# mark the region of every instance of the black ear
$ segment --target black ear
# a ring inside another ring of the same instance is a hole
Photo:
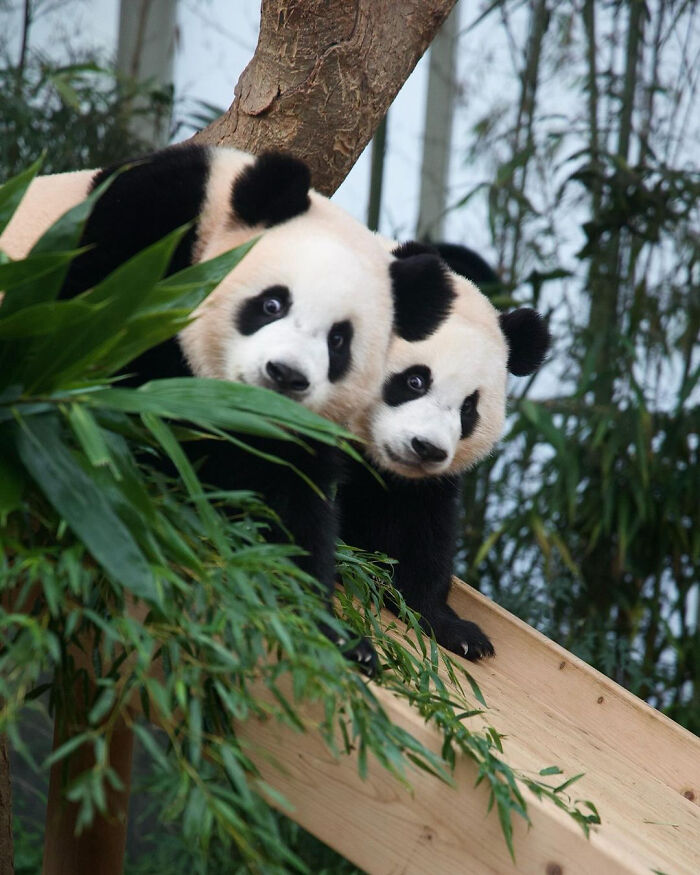
[[[397,259],[402,260],[420,254],[429,254],[434,256],[438,255],[437,249],[433,246],[429,244],[417,241],[407,241],[396,246],[392,253]]]
[[[401,337],[409,341],[422,340],[432,334],[449,313],[452,301],[455,295],[447,269],[440,259],[430,254],[417,254],[391,262],[390,268],[394,306],[394,330]]]
[[[526,376],[537,370],[542,363],[549,348],[551,337],[545,320],[534,309],[523,307],[510,312],[501,314],[499,318],[501,328],[507,340],[509,348],[508,365],[509,372],[517,376]]]
[[[231,204],[235,215],[248,225],[261,225],[268,227],[281,223],[305,212],[309,207],[310,171],[304,162],[290,155],[277,152],[265,152],[256,158],[254,163],[246,167],[234,181],[231,194]]]

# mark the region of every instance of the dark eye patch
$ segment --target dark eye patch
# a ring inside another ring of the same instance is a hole
[[[398,406],[424,396],[430,389],[432,378],[430,368],[424,365],[413,365],[398,373],[391,375],[385,382],[383,389],[383,398],[385,403],[390,406]]]
[[[329,331],[327,339],[329,358],[328,378],[330,382],[335,382],[346,374],[351,364],[351,343],[353,335],[353,329],[352,324],[348,319],[334,324]]]
[[[281,285],[274,285],[265,289],[257,295],[245,301],[236,314],[236,327],[241,334],[247,336],[253,334],[263,327],[286,316],[291,306],[291,294],[288,287]]]
[[[479,420],[478,405],[479,395],[479,391],[475,390],[471,395],[466,397],[462,404],[460,412],[461,426],[461,433],[460,440],[468,437],[474,430]]]

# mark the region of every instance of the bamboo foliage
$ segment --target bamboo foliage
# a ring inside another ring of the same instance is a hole
[[[700,329],[699,220],[700,177],[693,163],[699,109],[694,77],[700,52],[700,26],[697,4],[658,2],[547,4],[496,3],[508,34],[521,97],[516,107],[479,121],[471,159],[497,153],[489,199],[494,248],[514,296],[549,310],[557,345],[550,364],[515,404],[505,453],[467,479],[462,564],[470,563],[468,579],[639,694],[696,730],[700,727],[700,650],[697,609],[700,551],[700,523],[696,493],[699,427],[697,337]]]
[[[114,376],[128,360],[183,328],[198,304],[256,241],[162,279],[183,227],[126,262],[95,287],[69,301],[56,298],[97,191],[65,215],[36,243],[27,259],[0,263],[0,475],[0,734],[31,761],[31,751],[17,725],[20,714],[46,693],[60,743],[36,771],[57,767],[66,775],[61,791],[74,808],[77,831],[88,830],[97,816],[109,817],[108,796],[122,784],[108,757],[111,738],[126,727],[136,733],[155,770],[161,818],[178,822],[194,864],[203,869],[212,842],[225,848],[252,871],[309,871],[287,840],[269,804],[286,805],[261,777],[235,729],[241,720],[276,719],[296,731],[318,732],[334,755],[357,751],[361,776],[370,757],[406,784],[416,767],[449,784],[458,757],[474,762],[477,782],[486,784],[512,854],[512,816],[528,819],[525,788],[568,812],[585,832],[599,819],[594,804],[572,799],[555,785],[515,771],[505,760],[501,737],[488,723],[483,697],[470,675],[423,637],[415,613],[400,607],[411,634],[391,635],[378,614],[386,593],[402,605],[385,569],[348,547],[338,554],[346,588],[340,611],[353,632],[373,638],[385,667],[378,682],[411,704],[444,738],[438,754],[390,720],[366,679],[319,630],[335,624],[318,585],[289,560],[299,551],[292,543],[270,543],[265,536],[273,516],[260,497],[248,492],[216,492],[201,482],[179,443],[209,436],[243,445],[250,434],[295,442],[320,441],[356,457],[348,432],[284,397],[252,386],[195,378],[158,380],[133,390],[114,384]],[[40,162],[0,189],[0,229],[5,226]],[[317,703],[319,718],[309,723],[303,703]],[[157,743],[152,717],[168,739],[166,750]]]

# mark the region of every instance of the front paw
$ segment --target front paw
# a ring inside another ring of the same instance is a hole
[[[471,661],[477,661],[485,657],[494,656],[495,650],[490,640],[476,623],[456,617],[447,617],[438,620],[432,624],[437,642],[447,649]]]
[[[369,677],[374,677],[379,669],[379,662],[375,649],[367,638],[354,636],[347,629],[340,633],[323,623],[322,630],[326,636],[337,645],[346,659],[356,663],[362,672]]]

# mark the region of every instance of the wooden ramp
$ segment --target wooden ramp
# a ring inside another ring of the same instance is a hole
[[[294,805],[293,819],[372,875],[403,873],[419,875],[482,875],[517,872],[544,875],[607,875],[611,873],[664,873],[668,875],[700,875],[700,740],[466,585],[456,581],[450,602],[459,613],[479,623],[495,642],[497,658],[469,667],[489,705],[489,722],[505,735],[505,757],[512,766],[531,771],[558,764],[569,777],[583,771],[586,775],[571,788],[574,795],[595,802],[603,821],[588,841],[574,821],[551,804],[527,796],[533,828],[528,831],[519,817],[514,818],[515,865],[509,856],[495,812],[486,815],[488,792],[484,786],[474,789],[475,768],[466,761],[458,764],[456,790],[418,771],[412,777],[412,795],[375,763],[370,763],[368,780],[360,780],[352,757],[335,761],[313,734],[300,735],[269,722],[242,724],[241,735],[260,752],[255,757],[266,779]],[[438,750],[439,739],[416,714],[380,688],[376,692],[395,721]],[[269,764],[269,753],[285,770]]]

